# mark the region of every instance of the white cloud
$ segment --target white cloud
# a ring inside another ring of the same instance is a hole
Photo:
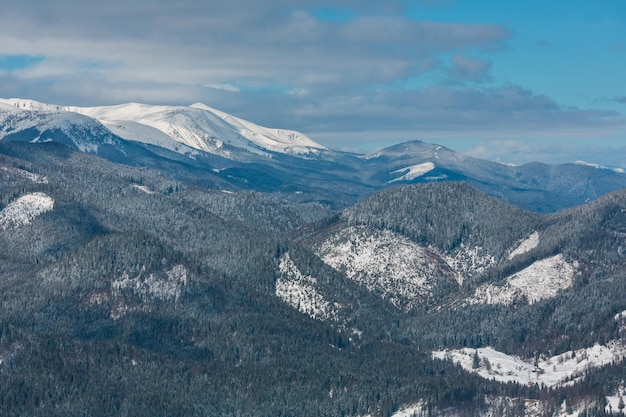
[[[492,139],[479,142],[464,152],[465,154],[479,158],[497,161],[503,163],[521,164],[536,161],[548,163],[572,163],[576,161],[583,161],[608,167],[619,167],[626,168],[626,146],[621,145],[619,140],[598,140],[598,145],[589,145],[582,141],[570,140],[521,139],[513,140]]]
[[[61,104],[96,105],[133,101],[170,104],[188,104],[199,101],[264,125],[300,130],[317,140],[350,149],[369,149],[383,141],[469,137],[491,139],[622,136],[626,130],[623,114],[591,109],[566,109],[547,96],[513,85],[462,87],[464,82],[485,83],[491,80],[492,64],[488,54],[506,47],[513,33],[499,24],[419,21],[403,16],[404,1],[304,0],[296,4],[286,0],[213,2],[148,0],[125,1],[115,0],[94,4],[69,0],[47,2],[24,0],[12,4],[0,14],[0,54],[39,55],[45,58],[21,70],[0,72],[1,94]],[[316,12],[319,8],[347,10],[352,12],[341,19],[325,19]],[[416,80],[420,87],[407,88]],[[422,0],[427,5],[437,0]]]
[[[448,70],[448,75],[457,80],[464,80],[476,82],[483,82],[491,79],[489,72],[492,66],[491,62],[481,58],[473,57],[467,57],[461,54],[457,54],[452,57],[452,67]]]
[[[228,83],[220,83],[218,84],[211,84],[205,85],[205,87],[214,89],[232,92],[238,92],[242,90],[238,87]]]

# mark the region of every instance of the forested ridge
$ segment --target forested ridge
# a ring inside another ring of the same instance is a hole
[[[22,196],[40,193],[54,200],[54,206],[20,224],[8,221],[0,233],[0,414],[10,416],[37,415],[195,415],[252,416],[301,415],[340,416],[391,415],[402,406],[422,402],[424,414],[482,415],[489,408],[486,399],[497,397],[539,399],[555,412],[566,399],[574,405],[590,399],[586,413],[602,415],[597,400],[616,391],[626,378],[621,361],[605,366],[573,386],[558,389],[514,383],[499,383],[476,376],[449,361],[431,359],[432,349],[490,346],[524,358],[555,354],[623,338],[624,329],[614,316],[626,309],[626,283],[623,257],[626,193],[621,190],[585,205],[546,216],[522,210],[485,195],[466,184],[453,182],[392,187],[340,212],[318,202],[297,203],[257,192],[202,188],[149,169],[119,165],[54,144],[0,143],[0,214]],[[476,255],[489,260],[462,282],[441,279],[423,305],[404,311],[320,257],[319,247],[339,232],[357,226],[367,237],[370,230],[385,230],[427,249],[427,255],[452,264]],[[522,299],[512,304],[472,304],[467,301],[482,285],[504,286],[508,278],[541,260],[556,255],[577,266],[571,287],[532,304]],[[304,312],[311,299],[334,312],[330,319],[316,319]],[[536,246],[511,258],[512,250],[536,231],[540,237]],[[278,296],[277,281],[284,280],[298,304]],[[281,269],[288,258],[300,273],[297,278]],[[524,410],[506,409],[512,416]]]

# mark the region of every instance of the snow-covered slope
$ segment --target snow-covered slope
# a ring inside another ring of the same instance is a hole
[[[495,257],[491,255],[483,248],[479,246],[470,246],[463,243],[451,253],[442,253],[441,256],[453,270],[457,271],[457,282],[462,286],[465,281],[479,275],[496,263]]]
[[[183,144],[187,149],[178,152],[184,153],[190,148],[229,157],[231,152],[223,146],[226,144],[258,153],[263,152],[246,141],[238,132],[216,115],[208,111],[186,107],[168,106],[157,106],[134,103],[113,106],[84,108],[78,107],[69,107],[68,110],[88,115],[115,129],[124,139],[139,141],[175,150],[175,143]]]
[[[0,169],[2,171],[17,175],[17,176],[28,179],[34,183],[43,184],[47,184],[49,181],[47,177],[33,173],[29,171],[13,167],[2,166]]]
[[[55,141],[70,146],[87,153],[97,153],[100,146],[105,145],[119,145],[120,139],[98,121],[90,117],[77,113],[66,111],[60,106],[43,104],[39,102],[14,99],[4,100],[0,99],[0,140],[9,138],[16,140],[35,142],[44,142]]]
[[[347,277],[359,283],[371,291],[378,294],[400,308],[409,310],[430,296],[435,285],[441,280],[457,280],[457,274],[439,257],[427,248],[423,247],[400,235],[390,231],[351,226],[336,233],[317,248],[317,253],[323,261],[337,270],[345,273]]]
[[[559,292],[572,286],[576,266],[568,264],[560,253],[559,255],[537,261],[521,271],[507,278],[505,284],[501,286],[486,284],[477,288],[474,296],[468,301],[472,304],[502,304],[509,305],[516,301],[527,300],[530,304],[556,296]]]
[[[220,155],[228,158],[233,157],[233,147],[257,154],[269,156],[269,152],[274,152],[302,156],[328,149],[296,131],[267,128],[233,116],[200,103],[189,106],[161,106],[132,103],[113,106],[93,107],[62,106],[21,99],[0,99],[0,104],[4,104],[3,108],[9,108],[14,112],[25,111],[43,113],[76,113],[88,116],[99,121],[117,135],[125,139],[150,144],[183,154],[194,154],[198,150]]]
[[[236,117],[210,107],[202,103],[197,103],[190,106],[193,108],[208,111],[216,115],[237,129],[239,134],[262,148],[276,152],[297,155],[301,155],[311,153],[316,153],[327,148],[299,132],[289,130],[266,128],[245,120]]]
[[[276,282],[275,292],[276,296],[289,305],[314,319],[322,320],[335,319],[340,306],[324,299],[323,295],[316,289],[316,278],[302,274],[287,252],[280,258],[279,276]]]
[[[38,192],[24,195],[13,201],[2,210],[0,212],[0,230],[6,230],[22,226],[28,224],[36,217],[44,213],[53,209],[54,205],[54,199],[43,193]]]
[[[120,137],[139,142],[158,146],[175,152],[192,156],[198,154],[198,150],[173,139],[168,135],[159,129],[143,124],[137,122],[120,120],[116,121],[101,120],[101,123],[114,133]]]
[[[435,169],[435,165],[431,162],[427,162],[419,164],[399,169],[391,172],[391,174],[395,174],[404,173],[404,174],[397,178],[388,182],[410,181],[427,173]]]
[[[508,256],[509,260],[517,256],[521,255],[530,251],[538,246],[539,242],[539,232],[533,232],[530,236],[519,243],[518,246],[513,249]]]

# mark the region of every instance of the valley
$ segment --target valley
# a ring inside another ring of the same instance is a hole
[[[297,132],[265,128],[200,104],[176,107],[129,104],[104,108],[64,107],[17,99],[0,103],[0,415],[127,415],[244,416],[277,415],[346,416],[573,416],[614,414],[625,383],[626,297],[626,174],[615,170],[578,164],[507,166],[458,154],[441,146],[415,141],[363,155],[334,151]]]

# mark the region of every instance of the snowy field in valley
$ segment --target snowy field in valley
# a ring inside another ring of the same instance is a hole
[[[539,357],[535,367],[534,360],[526,360],[497,351],[490,347],[474,349],[468,348],[453,350],[434,351],[432,355],[434,359],[451,360],[469,371],[477,374],[486,379],[493,379],[500,382],[516,382],[522,384],[540,384],[550,387],[571,384],[584,377],[585,371],[620,361],[626,356],[626,346],[620,342],[613,341],[606,345],[595,345],[591,347],[567,352],[551,357]],[[478,359],[474,358],[477,353]]]

